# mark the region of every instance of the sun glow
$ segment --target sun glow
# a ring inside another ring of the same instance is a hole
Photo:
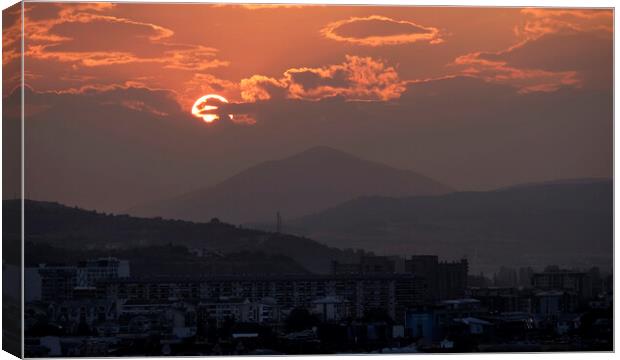
[[[220,107],[213,104],[219,102],[224,103],[228,103],[227,99],[220,95],[214,94],[209,94],[201,97],[197,100],[192,107],[191,111],[194,116],[201,118],[207,123],[211,123],[219,119],[219,115],[215,111]],[[233,117],[233,114],[227,114],[232,121]]]

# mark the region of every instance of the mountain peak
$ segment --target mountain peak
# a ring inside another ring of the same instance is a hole
[[[316,146],[286,158],[260,163],[245,170],[212,187],[201,189],[175,198],[133,209],[132,213],[145,216],[157,216],[198,221],[205,221],[214,216],[233,223],[253,223],[271,221],[277,212],[281,212],[288,219],[314,213],[361,196],[403,196],[444,194],[453,190],[448,187],[423,175],[407,170],[394,168],[384,164],[363,159],[342,151],[326,146]]]
[[[328,146],[321,145],[319,146],[315,146],[307,149],[301,152],[291,156],[290,158],[313,157],[340,157],[357,158],[351,154],[344,151],[333,148]]]

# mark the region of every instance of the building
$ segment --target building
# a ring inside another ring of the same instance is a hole
[[[412,273],[425,279],[427,284],[428,291],[431,301],[461,298],[465,296],[465,291],[467,287],[468,265],[468,261],[464,259],[454,262],[440,262],[437,255],[415,255],[405,262],[405,272]]]
[[[481,306],[492,313],[524,312],[528,313],[532,311],[532,291],[520,289],[513,287],[470,287],[467,291],[469,297],[479,300],[481,302]]]
[[[585,302],[593,298],[592,281],[589,273],[554,269],[546,271],[532,274],[532,287],[539,290],[560,290],[569,291],[575,293],[579,299],[580,302]]]
[[[548,290],[544,291],[535,291],[533,299],[533,307],[534,313],[547,317],[552,316],[556,316],[562,313],[573,313],[578,307],[579,301],[578,297],[575,293],[566,291],[556,290]]]
[[[42,301],[47,302],[58,302],[73,299],[73,290],[77,284],[77,268],[73,266],[52,266],[40,265],[38,271],[40,278],[40,296]]]
[[[129,300],[127,301],[120,301],[119,320],[119,330],[123,337],[128,338],[142,338],[152,332],[156,332],[162,336],[167,342],[176,342],[182,339],[188,338],[196,335],[197,331],[197,310],[195,305],[189,302],[181,301],[151,301]]]
[[[117,308],[114,302],[103,300],[66,300],[61,302],[54,302],[47,307],[47,314],[50,322],[61,325],[70,333],[75,333],[80,331],[80,326],[85,326],[86,329],[92,330],[94,325],[117,320],[118,316]]]
[[[125,260],[121,260],[111,257],[105,258],[93,259],[79,262],[77,266],[77,286],[84,287],[94,286],[98,280],[111,278],[126,277],[130,276],[129,262]]]
[[[434,305],[424,305],[411,308],[406,313],[405,329],[411,337],[422,339],[427,345],[439,341],[446,335],[446,329],[453,323],[455,319],[461,319],[476,318],[485,312],[480,305],[480,301],[473,299],[454,299],[452,300],[446,300]]]
[[[42,264],[35,268],[29,268],[25,269],[25,274],[28,284],[25,297],[27,302],[36,301],[40,300],[46,302],[60,302],[77,298],[95,298],[97,294],[95,284],[100,280],[116,278],[125,278],[130,276],[129,262],[115,258],[99,258],[101,259],[88,260],[79,262],[77,266],[67,265],[50,265]]]
[[[237,322],[262,324],[269,323],[275,323],[281,321],[281,313],[280,308],[273,299],[263,299],[253,302],[247,299],[235,298],[218,298],[220,299],[201,300],[197,306],[197,311],[199,322],[203,324],[210,320],[214,320],[218,327],[224,322],[228,320],[233,320]]]
[[[383,309],[396,321],[404,321],[404,314],[407,308],[424,302],[426,296],[423,280],[412,274],[368,274],[322,275],[309,274],[305,275],[271,275],[249,276],[236,275],[207,277],[123,278],[109,279],[98,283],[99,296],[111,299],[148,300],[165,300],[174,299],[199,301],[203,299],[247,299],[251,302],[257,302],[265,298],[271,298],[283,309],[292,309],[298,307],[313,308],[315,300],[331,296],[342,298],[350,304],[353,317],[362,317],[365,311],[371,309]]]
[[[332,261],[332,274],[390,274],[396,272],[396,264],[395,259],[386,256],[364,255],[360,258],[360,263],[341,263],[337,261]]]
[[[311,312],[319,317],[322,322],[331,322],[343,320],[351,315],[351,303],[342,297],[330,296],[325,297],[313,301],[313,305]]]

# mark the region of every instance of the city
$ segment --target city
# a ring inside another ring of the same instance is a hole
[[[131,277],[130,262],[114,258],[89,259],[66,265],[41,264],[38,268],[26,268],[26,302],[25,315],[26,355],[34,357],[63,356],[183,355],[244,355],[349,353],[396,353],[429,352],[610,350],[612,345],[612,278],[595,268],[579,271],[550,266],[543,270],[502,268],[490,278],[468,274],[468,261],[445,262],[432,255],[413,255],[406,259],[366,254],[356,263],[333,262],[331,275],[291,274]]]

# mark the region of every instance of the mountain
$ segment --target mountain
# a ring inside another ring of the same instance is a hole
[[[435,254],[450,258],[468,257],[475,270],[495,270],[502,265],[525,266],[541,266],[556,263],[572,266],[611,265],[613,241],[613,183],[609,180],[579,180],[524,185],[484,192],[457,192],[444,195],[395,198],[385,197],[362,197],[318,213],[287,222],[287,231],[300,235],[308,236],[336,247],[357,247],[381,253],[406,254],[420,253]]]
[[[453,190],[429,178],[411,171],[398,169],[382,164],[361,159],[349,154],[327,147],[315,147],[293,156],[280,160],[264,162],[248,169],[214,186],[202,189],[173,198],[137,207],[129,210],[131,214],[150,217],[159,216],[166,218],[199,221],[205,221],[215,216],[225,221],[235,223],[275,222],[276,212],[280,212],[284,217],[289,219],[309,214],[361,196],[375,195],[392,196],[430,195],[447,193]]]
[[[160,259],[172,258],[179,259],[175,264],[196,263],[184,253],[174,254],[170,250],[164,250],[168,255],[162,256],[157,248],[170,246],[203,249],[216,254],[222,254],[225,259],[218,262],[223,268],[240,269],[287,269],[291,271],[297,269],[299,264],[307,271],[322,273],[328,272],[332,260],[350,260],[360,255],[350,251],[346,252],[320,244],[308,238],[249,229],[224,223],[216,219],[206,223],[196,223],[178,220],[148,219],[102,213],[62,205],[57,203],[26,200],[24,208],[25,227],[26,251],[26,260],[41,262],[47,257],[49,262],[55,262],[64,255],[68,260],[78,253],[86,252],[93,256],[121,256],[137,259],[142,256],[143,260],[156,262]],[[8,224],[19,224],[20,214],[20,200],[3,200],[3,223]],[[14,226],[6,229],[4,241],[19,244],[19,226]],[[62,250],[56,251],[46,250],[45,245]],[[275,260],[279,261],[279,266],[268,266]],[[277,255],[291,258],[278,260]],[[169,264],[168,268],[179,268]]]

